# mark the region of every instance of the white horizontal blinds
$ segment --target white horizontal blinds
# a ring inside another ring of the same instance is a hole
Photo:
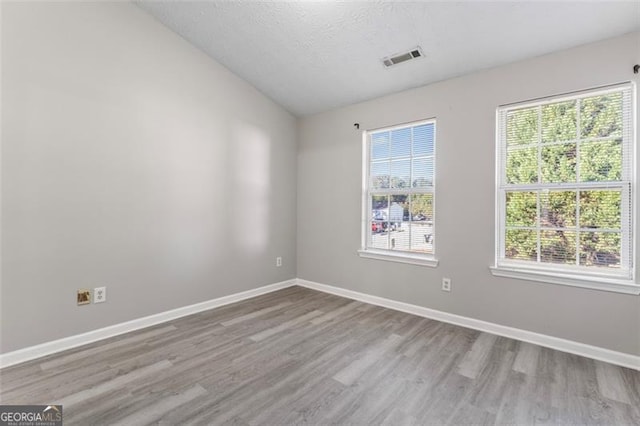
[[[432,189],[434,185],[435,155],[434,147],[435,139],[435,123],[431,123],[412,127],[413,134],[412,153],[412,187],[417,188],[428,188]]]
[[[501,228],[499,260],[522,261],[538,264],[610,273],[617,275],[629,275],[632,265],[632,192],[631,183],[633,172],[632,137],[632,96],[630,84],[512,107],[504,107],[499,110],[499,158],[501,166],[499,195],[502,203],[500,223]]]
[[[368,184],[368,217],[372,226],[367,235],[367,248],[386,250],[432,254],[434,249],[434,214],[433,210],[435,179],[435,122],[429,121],[370,132],[368,136],[369,149]]]

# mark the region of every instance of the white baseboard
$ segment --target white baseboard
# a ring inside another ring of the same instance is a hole
[[[48,355],[165,322],[182,317],[240,301],[296,285],[415,315],[519,340],[633,369],[640,370],[640,356],[615,351],[564,339],[475,319],[419,306],[367,294],[302,279],[293,279],[242,292],[183,307],[76,335],[6,353],[0,355],[0,369]]]
[[[640,356],[615,351],[582,343],[484,321],[406,303],[345,289],[297,278],[296,283],[300,286],[395,310],[412,314],[419,316],[473,329],[530,343],[602,361],[640,371]]]
[[[6,353],[0,355],[0,368],[2,368],[21,363],[48,355],[105,339],[186,316],[247,299],[295,285],[297,280],[292,279],[246,291],[167,311],[137,319],[87,332]]]

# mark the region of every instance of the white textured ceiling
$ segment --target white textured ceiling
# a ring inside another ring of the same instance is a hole
[[[307,115],[511,62],[634,31],[640,30],[640,0],[623,2],[605,1],[576,2],[554,1],[486,2],[482,1],[446,2],[352,1],[348,2],[216,1],[142,1],[136,3],[163,23],[297,116]],[[416,47],[421,46],[426,57],[389,68],[382,67],[381,58]]]

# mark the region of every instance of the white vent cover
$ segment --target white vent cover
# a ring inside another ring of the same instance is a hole
[[[423,52],[419,46],[416,47],[408,51],[383,58],[382,61],[385,67],[390,67],[394,65],[414,59],[420,58],[424,56]]]

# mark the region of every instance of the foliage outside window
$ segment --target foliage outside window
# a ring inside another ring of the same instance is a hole
[[[530,268],[589,277],[610,277],[625,280],[633,280],[633,171],[632,87],[628,84],[563,97],[503,107],[498,109],[498,225],[496,266]]]
[[[367,132],[365,143],[365,178],[363,242],[363,252],[375,252],[397,256],[433,257],[435,240],[434,223],[435,121],[431,120],[407,125]]]

